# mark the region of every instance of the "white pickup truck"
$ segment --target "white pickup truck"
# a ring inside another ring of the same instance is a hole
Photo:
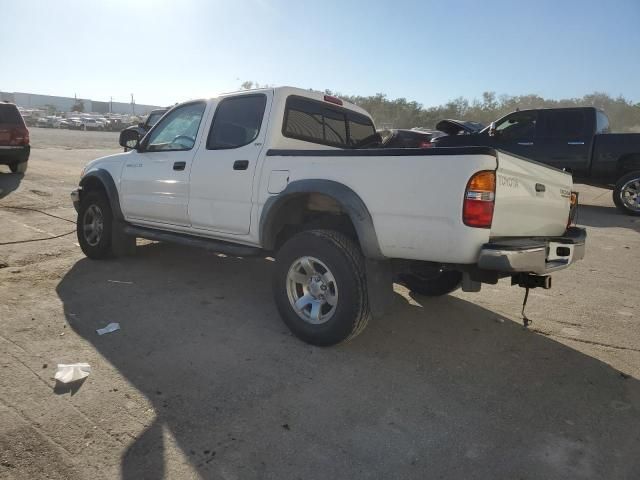
[[[281,316],[293,333],[306,342],[328,346],[352,338],[362,330],[371,316],[384,309],[395,281],[422,295],[444,295],[460,287],[465,291],[479,291],[481,283],[494,283],[508,275],[519,286],[550,288],[550,272],[567,267],[584,256],[586,231],[570,226],[573,200],[571,176],[559,170],[486,147],[414,149],[376,149],[376,130],[368,112],[335,97],[287,86],[225,94],[213,99],[192,101],[175,106],[140,140],[132,130],[121,133],[120,144],[133,150],[91,161],[83,170],[79,187],[71,194],[77,212],[77,237],[84,253],[95,260],[133,252],[137,237],[203,247],[234,256],[275,256],[273,292]]]

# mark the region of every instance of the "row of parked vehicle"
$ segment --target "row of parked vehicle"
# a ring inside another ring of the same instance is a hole
[[[35,126],[41,128],[55,128],[88,131],[86,130],[107,131],[119,131],[131,124],[129,121],[121,118],[110,118],[91,116],[77,116],[63,117],[50,115],[38,118],[26,123],[30,126]]]

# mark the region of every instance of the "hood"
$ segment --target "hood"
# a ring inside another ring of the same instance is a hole
[[[436,124],[436,129],[445,133],[448,135],[471,134],[481,131],[485,126],[477,122],[457,120],[451,119],[446,119],[441,121]]]

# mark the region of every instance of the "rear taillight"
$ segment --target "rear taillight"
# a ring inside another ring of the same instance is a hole
[[[578,205],[579,201],[579,196],[578,192],[571,192],[570,199],[570,208],[569,215],[567,223],[567,228],[571,226],[576,224],[577,220]]]
[[[434,147],[434,144],[428,141],[423,141],[419,143],[419,148],[430,148]]]
[[[492,223],[495,199],[495,190],[496,184],[494,171],[482,171],[473,175],[469,181],[465,192],[463,210],[463,220],[465,225],[478,228],[490,228]]]
[[[29,133],[27,128],[23,126],[18,126],[13,129],[10,136],[9,145],[17,145],[15,146],[28,145],[29,143]]]

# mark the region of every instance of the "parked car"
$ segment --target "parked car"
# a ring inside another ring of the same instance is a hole
[[[29,132],[23,119],[16,105],[9,103],[0,103],[0,164],[8,165],[12,173],[25,173],[27,169],[28,161],[30,153],[30,145]]]
[[[610,134],[609,120],[604,112],[593,107],[548,109],[524,110],[508,114],[481,131],[473,134],[441,137],[436,140],[436,146],[457,146],[480,145],[498,148],[571,172],[577,182],[585,183],[613,189],[613,201],[620,210],[631,215],[640,215],[640,134]]]
[[[282,319],[296,336],[314,345],[331,345],[354,337],[364,329],[372,313],[380,313],[393,295],[392,281],[395,275],[416,294],[444,295],[462,286],[463,291],[479,291],[481,283],[495,283],[504,276],[523,287],[551,287],[549,273],[567,267],[584,256],[586,230],[571,226],[571,174],[485,147],[442,149],[369,149],[356,147],[377,131],[367,111],[330,95],[287,87],[230,93],[213,99],[192,101],[172,107],[141,140],[136,130],[121,131],[120,144],[133,150],[95,160],[84,167],[79,186],[71,195],[77,212],[77,236],[84,254],[93,259],[102,259],[135,251],[136,237],[200,247],[235,256],[274,255],[273,294]]]
[[[41,128],[54,128],[56,122],[56,118],[54,117],[49,116],[45,117],[42,117],[37,119],[36,124],[35,126]]]
[[[380,148],[430,148],[434,146],[433,140],[439,136],[444,135],[444,133],[431,130],[405,129],[387,129],[377,131],[381,136]]]
[[[445,119],[436,124],[436,130],[442,132],[446,135],[471,135],[479,132],[485,128],[485,126],[478,122],[449,119]]]
[[[88,117],[84,117],[80,119],[80,129],[85,131],[90,130],[104,130],[104,126],[102,122],[95,118]]]

